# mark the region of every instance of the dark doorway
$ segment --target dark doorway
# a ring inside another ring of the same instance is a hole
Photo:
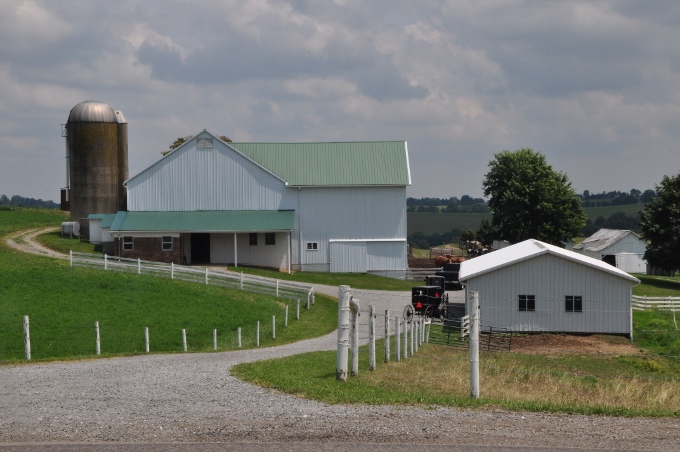
[[[210,233],[191,233],[191,264],[210,264]]]
[[[605,262],[615,267],[616,265],[616,259],[615,255],[604,255],[602,259]]]

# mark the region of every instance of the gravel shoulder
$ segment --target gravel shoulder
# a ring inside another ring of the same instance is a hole
[[[326,336],[278,347],[220,353],[166,354],[80,361],[0,366],[0,446],[11,444],[77,443],[96,444],[112,442],[138,443],[282,442],[292,444],[304,443],[407,444],[418,445],[439,444],[499,447],[568,448],[583,450],[677,450],[680,443],[680,419],[621,418],[598,416],[575,416],[509,412],[492,407],[482,410],[469,410],[434,407],[426,408],[391,406],[331,405],[294,397],[246,383],[231,376],[229,370],[234,364],[335,348],[336,332]],[[362,309],[373,303],[379,311],[389,309],[398,315],[410,298],[408,293],[353,290],[353,295],[361,301]],[[315,291],[337,297],[338,287],[316,286]]]

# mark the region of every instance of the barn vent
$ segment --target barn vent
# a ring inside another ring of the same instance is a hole
[[[197,144],[197,149],[213,148],[213,139],[211,138],[199,138]]]

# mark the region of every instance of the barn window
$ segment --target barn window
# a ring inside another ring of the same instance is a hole
[[[309,251],[314,250],[318,250],[318,242],[307,242],[307,250]]]
[[[519,295],[519,311],[535,311],[535,295]]]
[[[162,250],[165,251],[170,251],[173,249],[173,245],[172,238],[171,236],[163,236],[162,239]]]
[[[214,147],[212,138],[199,138],[197,142],[197,149],[201,149],[212,148]]]
[[[124,236],[123,239],[123,250],[128,251],[133,250],[134,246],[133,237],[129,236]]]
[[[265,245],[275,245],[275,233],[266,233],[265,236]]]
[[[565,296],[565,312],[582,312],[582,296]]]
[[[249,236],[249,244],[253,246],[256,246],[258,243],[258,234],[256,233],[250,233]]]

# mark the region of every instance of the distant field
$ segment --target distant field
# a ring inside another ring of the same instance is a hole
[[[439,213],[407,212],[407,221],[408,235],[417,232],[422,232],[427,235],[435,233],[442,234],[456,228],[462,231],[466,229],[477,230],[481,223],[482,219],[486,219],[491,220],[491,213]],[[645,207],[643,204],[634,204],[632,205],[593,207],[584,209],[588,219],[594,220],[601,216],[606,218],[616,212],[623,212],[628,215],[634,216]]]

